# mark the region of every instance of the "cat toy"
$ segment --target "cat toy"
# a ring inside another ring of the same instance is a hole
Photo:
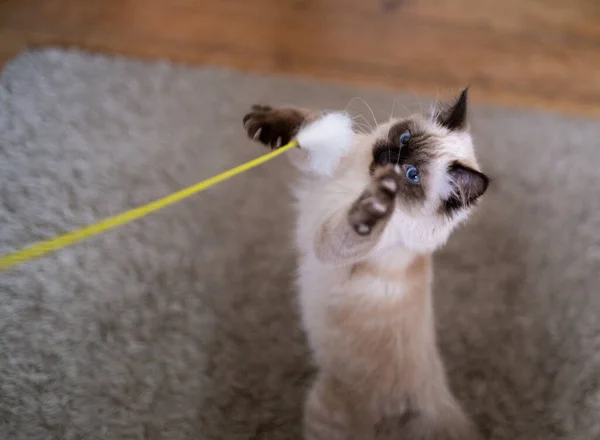
[[[258,166],[296,147],[307,151],[309,155],[309,167],[315,174],[324,176],[332,174],[338,164],[340,159],[350,148],[353,134],[351,118],[347,114],[339,113],[329,113],[301,128],[295,140],[267,154],[235,167],[222,173],[142,206],[124,212],[83,228],[70,232],[48,240],[39,242],[25,248],[0,256],[0,271],[2,271],[69,246],[138,219],[189,197],[232,177]]]

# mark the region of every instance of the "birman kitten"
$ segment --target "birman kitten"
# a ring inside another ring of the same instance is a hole
[[[303,172],[294,186],[297,212],[296,243],[300,257],[298,284],[303,323],[319,371],[306,399],[304,417],[304,437],[309,440],[373,439],[424,440],[479,440],[479,434],[450,391],[436,342],[432,296],[432,253],[446,242],[453,229],[467,219],[476,203],[487,189],[489,180],[479,169],[467,123],[467,93],[465,89],[452,104],[438,107],[432,115],[393,120],[368,133],[355,133],[351,147],[331,175],[315,174],[306,165],[306,153],[300,148],[289,153],[293,161]],[[305,123],[319,117],[320,113],[301,109],[255,106],[243,121],[249,137],[275,149],[293,139]]]

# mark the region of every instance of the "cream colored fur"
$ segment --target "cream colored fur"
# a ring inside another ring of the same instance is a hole
[[[478,436],[449,391],[437,350],[431,296],[431,261],[429,254],[444,243],[456,225],[467,218],[467,210],[452,218],[436,214],[440,197],[429,197],[421,209],[407,209],[397,202],[389,222],[377,226],[369,236],[360,236],[352,228],[346,217],[350,207],[373,180],[368,172],[374,141],[387,135],[389,127],[397,121],[391,121],[369,134],[356,134],[351,150],[332,177],[306,175],[296,184],[297,216],[296,244],[301,254],[298,282],[303,321],[320,374],[307,400],[305,415],[306,439],[368,439],[390,428],[397,435],[402,431],[408,438],[472,439]],[[472,141],[467,131],[451,132],[430,120],[418,118],[419,123],[433,135],[437,153],[431,177],[437,196],[447,196],[451,191],[445,172],[449,163],[457,159],[476,167]],[[419,411],[411,422],[403,422],[407,412]],[[293,160],[299,161],[300,152]]]

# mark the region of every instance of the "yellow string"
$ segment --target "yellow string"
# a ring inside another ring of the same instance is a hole
[[[227,171],[150,203],[105,219],[99,222],[49,240],[39,242],[23,249],[4,255],[0,257],[0,272],[19,264],[35,259],[53,251],[61,249],[142,217],[189,197],[227,179],[257,166],[297,146],[298,142],[294,141],[265,155],[261,156]]]

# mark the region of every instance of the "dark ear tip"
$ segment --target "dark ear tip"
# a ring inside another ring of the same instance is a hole
[[[451,130],[460,130],[466,128],[467,124],[466,120],[467,118],[467,96],[469,87],[466,87],[454,101],[451,105],[443,106],[437,117],[438,122],[443,126]]]
[[[490,177],[485,174],[481,173],[481,175],[483,179],[483,189],[481,195],[482,195],[487,192],[491,183],[491,181]]]

